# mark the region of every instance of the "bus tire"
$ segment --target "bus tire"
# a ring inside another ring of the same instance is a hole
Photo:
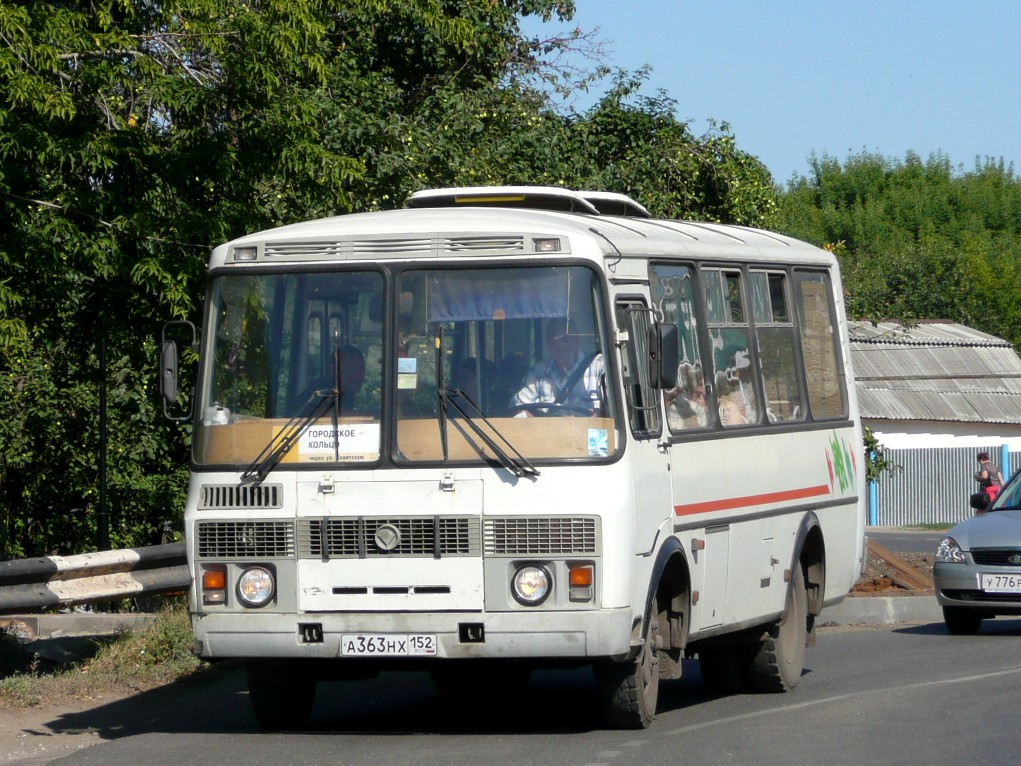
[[[297,663],[285,660],[260,660],[248,660],[247,675],[250,703],[259,727],[266,730],[295,729],[306,724],[314,701],[316,686],[315,677],[304,667]]]
[[[637,656],[623,663],[609,662],[600,663],[595,669],[604,721],[610,726],[623,729],[643,729],[648,727],[655,716],[658,699],[659,681],[659,656],[661,649],[661,640],[659,628],[657,600],[653,598],[646,621],[645,640]]]
[[[808,620],[808,609],[807,590],[803,571],[799,563],[795,568],[793,582],[788,591],[783,617],[771,626],[753,659],[749,668],[749,684],[754,690],[768,692],[784,692],[792,690],[799,682],[804,665],[807,640]]]

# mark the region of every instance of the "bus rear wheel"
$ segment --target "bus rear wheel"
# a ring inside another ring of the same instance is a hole
[[[594,668],[600,692],[600,700],[604,719],[608,725],[625,729],[643,729],[648,727],[655,716],[658,699],[659,681],[659,654],[661,650],[661,640],[659,628],[657,600],[653,598],[646,621],[645,639],[637,657],[622,663],[604,662]]]
[[[791,691],[799,681],[803,670],[808,634],[808,604],[806,583],[801,566],[796,565],[793,582],[788,591],[784,614],[780,621],[771,626],[753,658],[748,671],[749,686],[758,691],[773,692]]]
[[[295,661],[261,659],[247,661],[247,674],[250,702],[259,728],[269,730],[301,728],[307,722],[314,700],[316,688],[316,680],[306,667]]]

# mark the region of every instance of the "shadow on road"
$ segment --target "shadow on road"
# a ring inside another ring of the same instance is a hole
[[[601,728],[594,677],[587,668],[569,671],[536,671],[528,687],[513,700],[487,685],[485,677],[479,679],[478,693],[458,700],[438,693],[426,672],[384,673],[373,680],[319,683],[310,720],[303,733],[371,733],[379,735],[436,734],[577,734]],[[52,732],[69,734],[90,731],[109,741],[151,733],[249,734],[259,732],[250,710],[244,671],[240,664],[226,663],[192,678],[82,712],[61,715],[45,724]],[[717,698],[704,690],[697,661],[685,660],[682,679],[661,683],[659,709],[660,714],[702,704]]]
[[[1021,618],[1002,618],[984,619],[977,635],[1004,636],[1016,636],[1021,634]],[[942,621],[923,624],[913,625],[896,628],[892,632],[910,635],[952,635]]]

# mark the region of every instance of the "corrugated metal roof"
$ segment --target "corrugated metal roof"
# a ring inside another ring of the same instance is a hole
[[[863,417],[872,419],[1012,423],[1021,425],[1021,360],[1007,341],[959,324],[944,322],[924,322],[907,329],[892,321],[878,324],[851,322],[851,351],[860,409]]]
[[[866,342],[895,343],[901,345],[963,345],[970,346],[983,345],[1012,346],[1007,341],[961,324],[937,320],[924,320],[908,328],[898,322],[887,321],[874,324],[867,321],[849,321],[849,331],[853,341]]]

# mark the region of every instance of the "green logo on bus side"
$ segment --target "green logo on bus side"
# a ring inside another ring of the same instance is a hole
[[[831,438],[830,442],[831,478],[835,478],[842,493],[847,491],[853,484],[857,469],[854,453],[845,439],[841,441],[835,431]]]

